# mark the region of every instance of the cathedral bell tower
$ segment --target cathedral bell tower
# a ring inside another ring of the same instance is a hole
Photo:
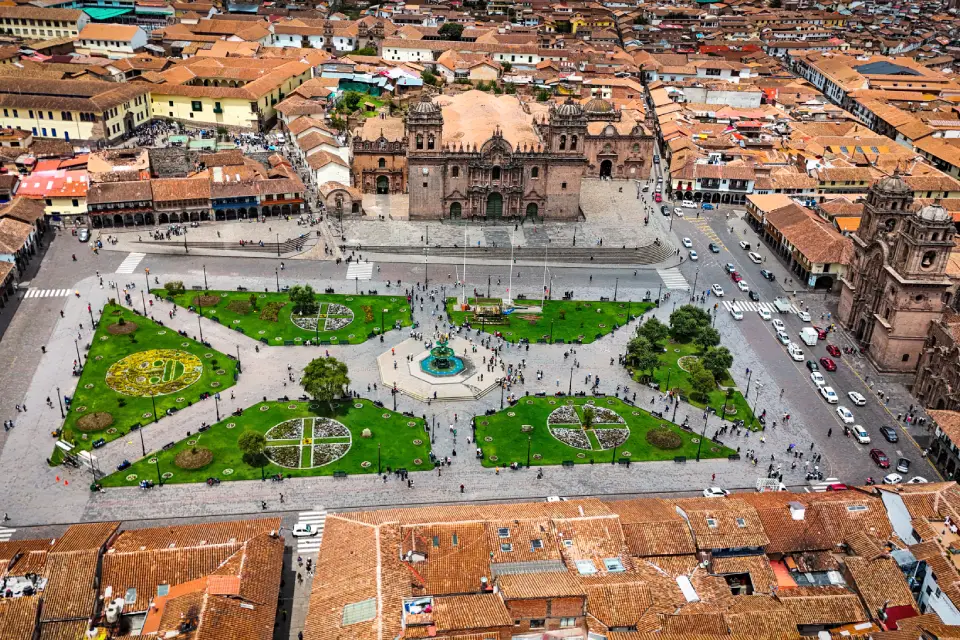
[[[409,207],[411,216],[421,219],[428,218],[442,219],[444,185],[442,143],[443,116],[440,107],[432,101],[431,96],[424,92],[417,103],[413,104],[409,110],[406,121]]]

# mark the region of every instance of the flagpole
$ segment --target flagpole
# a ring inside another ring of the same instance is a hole
[[[546,285],[547,261],[548,246],[545,244],[544,270],[542,291],[541,306],[542,310],[545,301]]]

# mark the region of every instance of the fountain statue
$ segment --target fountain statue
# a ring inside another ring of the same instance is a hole
[[[448,346],[449,339],[449,335],[445,334],[441,334],[438,338],[437,345],[430,350],[430,355],[421,362],[421,369],[426,373],[439,376],[459,374],[464,368],[464,363],[462,359],[455,355],[454,350]]]

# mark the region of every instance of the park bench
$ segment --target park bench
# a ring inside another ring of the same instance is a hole
[[[347,473],[343,471],[335,471],[332,476],[336,479],[347,478]]]

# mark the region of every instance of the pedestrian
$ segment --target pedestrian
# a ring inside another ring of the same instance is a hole
[[[284,503],[284,497],[282,493],[280,493],[279,496],[279,500],[281,504]]]
[[[828,429],[828,435],[827,433],[828,438],[831,437],[832,433],[832,428]]]
[[[711,481],[714,482],[716,478],[716,474],[714,473],[713,472]]]
[[[810,447],[811,452],[814,448],[814,444],[816,444],[812,442],[810,446]]]
[[[460,493],[464,493],[465,486],[463,485],[465,484],[460,484]]]

